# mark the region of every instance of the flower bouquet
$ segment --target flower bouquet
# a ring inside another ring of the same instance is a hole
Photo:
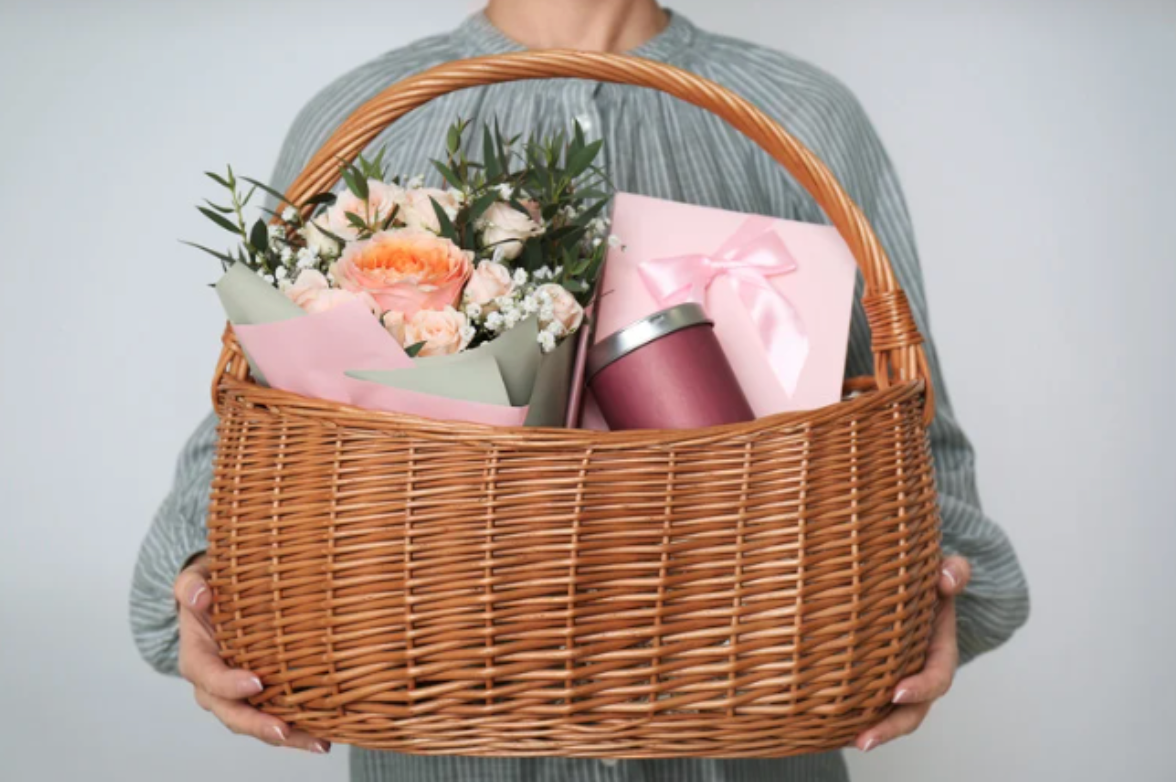
[[[280,389],[375,409],[487,423],[559,424],[563,422],[577,331],[581,329],[609,243],[607,213],[612,187],[597,163],[602,141],[587,142],[580,126],[546,139],[505,138],[497,125],[481,127],[481,160],[471,160],[465,151],[470,122],[458,121],[446,133],[444,159],[432,161],[443,187],[425,187],[423,175],[390,174],[382,151],[341,165],[342,192],[320,192],[293,204],[274,188],[251,178],[207,173],[227,194],[226,204],[207,201],[197,209],[239,241],[227,253],[192,244],[220,260],[226,273],[216,287],[256,377]],[[259,190],[276,201],[251,223],[244,213]],[[441,405],[425,396],[450,400]]]

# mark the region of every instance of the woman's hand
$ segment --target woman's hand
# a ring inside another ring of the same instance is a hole
[[[855,741],[856,747],[867,752],[876,747],[917,730],[929,712],[933,703],[947,693],[952,683],[959,660],[956,632],[955,596],[961,593],[970,579],[971,571],[969,563],[961,557],[949,557],[943,561],[938,587],[941,599],[934,621],[928,655],[922,671],[899,682],[893,702],[900,705],[881,723],[863,732]]]
[[[234,733],[251,736],[272,745],[298,748],[322,754],[329,752],[329,743],[292,729],[284,722],[249,705],[245,699],[262,691],[263,685],[258,677],[249,672],[228,667],[219,656],[213,634],[210,616],[211,594],[207,584],[209,572],[203,555],[182,571],[175,581],[174,592],[179,608],[179,669],[182,676],[194,685],[196,702],[204,709],[211,712]]]

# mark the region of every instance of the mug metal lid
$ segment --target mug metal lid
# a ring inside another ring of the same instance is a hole
[[[641,347],[662,337],[682,329],[699,325],[713,325],[713,321],[707,316],[703,307],[699,303],[688,302],[658,311],[621,329],[590,348],[586,360],[586,374],[589,379],[610,364]]]

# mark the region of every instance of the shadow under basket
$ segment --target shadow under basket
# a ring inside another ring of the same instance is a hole
[[[266,687],[251,703],[316,736],[362,747],[423,754],[612,757],[773,757],[839,748],[887,714],[896,683],[923,665],[934,607],[939,550],[939,522],[927,428],[933,407],[919,335],[884,254],[864,219],[821,164],[773,121],[720,86],[668,66],[619,55],[526,51],[444,65],[389,88],[357,111],[313,159],[286,195],[295,202],[331,186],[340,158],[351,159],[384,127],[414,107],[454,89],[525,78],[578,77],[658,88],[717,113],[766,149],[807,187],[845,237],[863,270],[877,372],[856,397],[825,408],[704,430],[607,432],[496,428],[367,411],[266,388],[255,383],[229,329],[212,391],[220,422],[208,523],[216,637],[226,661],[259,674]]]

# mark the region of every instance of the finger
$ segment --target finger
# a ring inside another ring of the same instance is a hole
[[[924,667],[919,673],[901,680],[896,688],[894,702],[902,704],[920,703],[933,701],[945,695],[951,687],[958,664],[958,647],[956,633],[956,615],[954,599],[948,598],[943,601],[936,617]]]
[[[234,733],[254,737],[273,746],[285,746],[322,754],[328,753],[330,747],[329,742],[315,738],[304,732],[291,729],[286,723],[241,702],[217,697],[212,695],[205,695],[209,702],[212,713]]]
[[[931,703],[923,703],[914,705],[902,706],[894,710],[883,722],[864,732],[856,739],[855,744],[861,751],[867,752],[879,746],[902,736],[908,735],[918,729],[931,709]]]
[[[957,556],[945,558],[942,564],[938,586],[940,593],[944,596],[954,596],[959,594],[964,590],[971,578],[971,566],[967,559]]]
[[[211,594],[207,582],[208,572],[206,567],[202,562],[198,561],[182,571],[176,579],[173,589],[174,596],[179,606],[197,610],[208,610],[211,604]]]
[[[218,654],[216,644],[209,629],[195,613],[185,608],[180,609],[180,634],[179,667],[180,674],[199,689],[217,697],[238,700],[260,693],[264,688],[259,677],[248,671],[230,668]]]

